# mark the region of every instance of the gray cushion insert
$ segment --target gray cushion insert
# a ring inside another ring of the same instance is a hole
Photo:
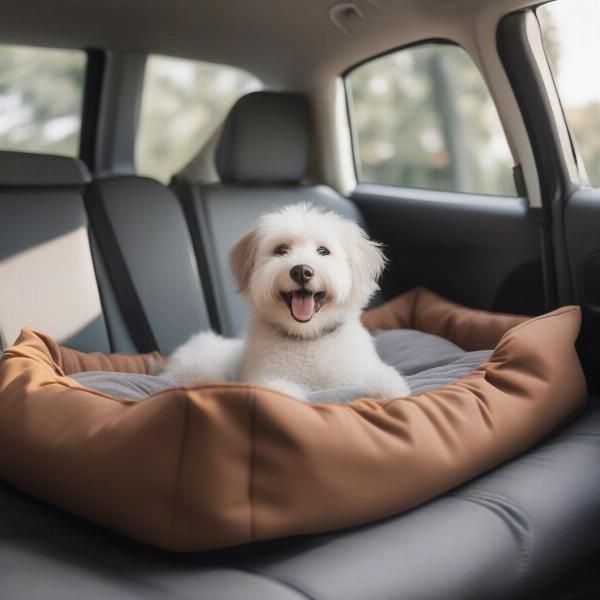
[[[406,376],[412,392],[418,392],[444,385],[465,375],[489,358],[491,351],[466,352],[457,346],[442,338],[414,330],[391,330],[377,333],[375,337],[377,351],[383,360],[397,369]],[[176,385],[169,377],[136,374],[93,371],[75,374],[73,378],[83,385],[122,398],[139,400]],[[308,395],[310,402],[343,403],[368,394],[368,390],[352,387],[314,391]]]
[[[125,373],[98,371],[90,371],[76,374],[71,377],[86,387],[90,388],[121,398],[133,400],[140,400],[148,397],[170,387],[175,387],[177,384],[171,379],[165,376],[159,376],[131,373]]]

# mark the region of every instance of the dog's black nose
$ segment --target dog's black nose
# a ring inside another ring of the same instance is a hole
[[[300,285],[304,285],[310,281],[314,274],[313,268],[307,265],[299,264],[301,265],[295,265],[290,271],[290,275],[291,279]]]

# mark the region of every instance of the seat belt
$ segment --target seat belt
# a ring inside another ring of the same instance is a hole
[[[85,204],[89,220],[103,259],[121,312],[134,344],[139,352],[145,353],[159,350],[157,343],[145,311],[137,292],[108,215],[101,195],[91,185],[85,193]]]

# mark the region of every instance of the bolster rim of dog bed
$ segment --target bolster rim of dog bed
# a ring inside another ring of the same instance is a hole
[[[541,440],[582,410],[587,397],[584,377],[574,346],[581,320],[579,307],[567,306],[536,318],[494,314],[461,306],[418,288],[365,313],[363,320],[368,329],[414,328],[446,338],[469,351],[496,346],[492,356],[468,375],[452,383],[405,398],[386,401],[363,398],[344,405],[303,403],[275,391],[248,385],[219,383],[165,390],[141,402],[123,400],[82,386],[67,375],[82,370],[107,370],[152,373],[162,361],[160,355],[116,355],[86,354],[62,347],[42,333],[27,328],[0,361],[0,477],[28,493],[143,542],[173,551],[209,550],[296,534],[316,533],[361,524],[405,511],[511,458]]]

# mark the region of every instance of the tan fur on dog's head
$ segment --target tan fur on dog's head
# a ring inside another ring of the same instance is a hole
[[[377,283],[385,264],[385,258],[378,243],[372,241],[358,225],[332,212],[324,212],[305,204],[296,204],[264,215],[255,226],[234,245],[230,257],[231,267],[240,292],[244,294],[254,314],[292,335],[310,338],[344,321],[346,316],[361,310],[378,287]],[[307,266],[312,275],[309,281],[297,282],[291,275],[292,267]]]
[[[237,284],[237,288],[240,293],[244,293],[248,287],[251,271],[254,264],[255,256],[258,244],[256,227],[248,232],[235,244],[230,253],[230,263],[231,269]]]

